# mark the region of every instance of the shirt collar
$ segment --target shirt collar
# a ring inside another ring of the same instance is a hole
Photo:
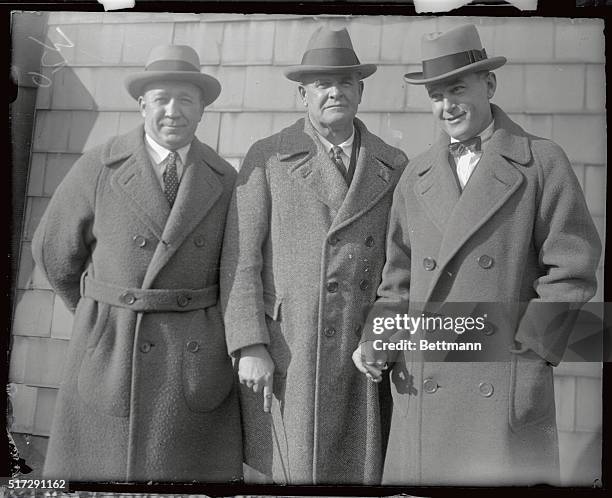
[[[345,155],[350,159],[351,157],[353,145],[355,134],[355,128],[353,124],[351,136],[345,141],[339,145]],[[334,146],[334,145],[325,138],[317,131],[317,134],[326,151],[330,152]]]
[[[154,140],[145,132],[145,140],[147,148],[153,160],[155,161],[156,165],[160,165],[172,151],[164,147],[159,144]],[[191,146],[191,142],[176,151],[181,159],[181,162],[184,166],[186,163],[186,158]]]
[[[494,130],[494,120],[492,120],[490,124],[479,134],[478,135],[481,139],[481,144],[485,143],[486,141],[490,139],[493,134]],[[450,137],[450,142],[452,143],[459,142],[459,140],[452,137]]]

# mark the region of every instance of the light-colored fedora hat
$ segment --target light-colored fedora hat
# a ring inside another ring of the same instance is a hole
[[[162,45],[151,49],[144,71],[128,75],[125,81],[125,85],[128,92],[133,98],[138,99],[143,93],[144,88],[151,82],[162,80],[173,80],[192,83],[202,90],[204,104],[209,105],[220,95],[221,85],[217,79],[207,74],[200,72],[200,62],[197,52],[191,47],[183,45]]]
[[[496,69],[506,63],[506,58],[501,56],[488,58],[475,25],[470,24],[460,26],[443,33],[431,33],[423,35],[421,44],[422,58],[422,72],[409,73],[404,76],[405,81],[411,84],[429,84],[471,72]]]
[[[301,64],[290,66],[284,69],[284,75],[290,80],[301,82],[304,75],[329,72],[355,72],[363,79],[373,74],[378,67],[373,64],[361,64],[353,48],[349,34],[346,28],[339,30],[332,30],[322,25],[312,34],[302,58]]]

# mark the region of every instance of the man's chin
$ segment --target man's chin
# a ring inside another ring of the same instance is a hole
[[[164,143],[165,143],[167,148],[177,149],[182,147],[192,140],[185,138],[187,137],[180,135],[168,134],[163,136]]]

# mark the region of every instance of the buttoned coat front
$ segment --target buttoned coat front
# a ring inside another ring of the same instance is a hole
[[[226,350],[222,318],[217,304],[219,265],[225,218],[237,173],[210,148],[194,139],[188,154],[177,197],[171,210],[144,146],[144,131],[141,127],[83,155],[58,187],[32,241],[35,260],[45,273],[54,289],[76,316],[52,428],[45,469],[46,476],[76,481],[129,480],[225,482],[241,476],[242,457],[238,402],[230,359]],[[207,301],[194,306],[204,292]]]
[[[388,213],[394,188],[407,161],[405,155],[370,133],[359,120],[354,120],[362,138],[354,177],[349,188],[315,135],[309,120],[302,119],[279,133],[253,144],[241,168],[229,213],[222,261],[221,294],[229,352],[238,355],[241,348],[258,343],[267,345],[275,365],[272,416],[265,416],[262,407],[262,397],[244,388],[241,394],[246,462],[277,481],[302,484],[349,483],[379,483],[382,463],[378,388],[355,369],[350,357],[358,343],[365,314],[375,295],[384,261],[384,244]]]
[[[399,182],[390,213],[386,262],[375,313],[386,307],[409,305],[422,309],[445,302],[470,302],[463,310],[488,318],[482,331],[465,332],[457,342],[482,342],[484,350],[508,353],[504,361],[478,361],[492,356],[475,356],[467,363],[458,352],[444,360],[442,355],[418,350],[401,352],[392,371],[393,416],[383,484],[485,484],[492,485],[558,483],[558,454],[552,367],[561,360],[571,327],[571,313],[564,315],[568,303],[584,303],[593,296],[596,286],[595,273],[602,248],[577,180],[563,151],[555,143],[526,133],[494,105],[495,131],[465,189],[461,192],[449,164],[447,135],[414,160]],[[431,331],[430,341],[438,339],[441,331]]]

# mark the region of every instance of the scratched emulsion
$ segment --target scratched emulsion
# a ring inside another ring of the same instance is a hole
[[[471,3],[471,0],[414,0],[415,8],[417,13],[430,12],[444,12],[461,7],[470,3]],[[537,0],[508,0],[508,3],[521,10],[537,10]]]
[[[105,11],[122,9],[133,8],[135,5],[135,0],[98,0],[98,3],[102,4],[105,10]]]

